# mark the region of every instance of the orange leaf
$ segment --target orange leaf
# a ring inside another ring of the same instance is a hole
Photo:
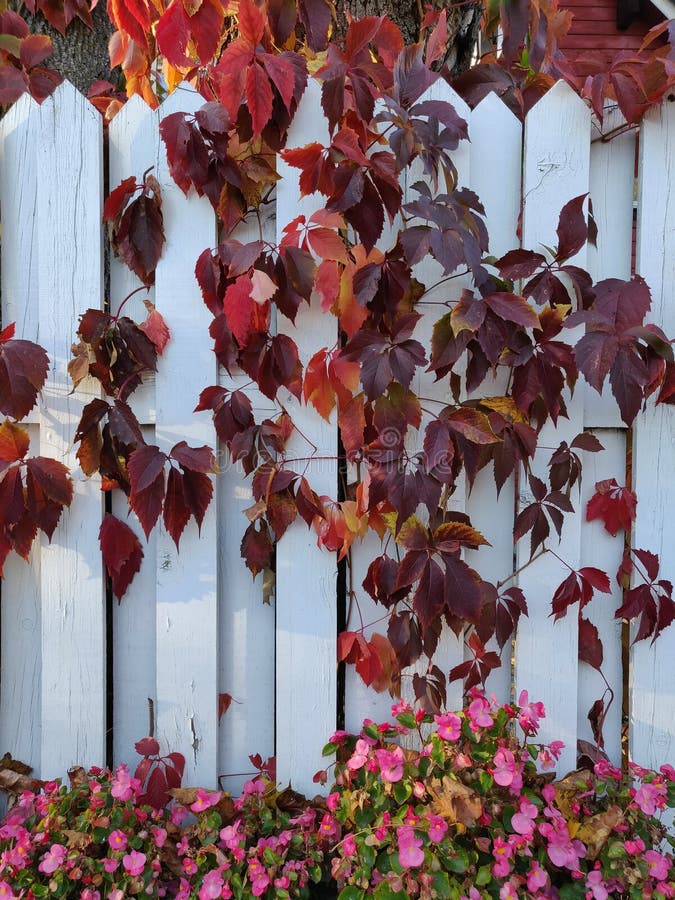
[[[322,347],[310,360],[306,367],[303,388],[303,395],[306,403],[311,403],[323,418],[328,421],[332,410],[335,406],[335,392],[329,378],[326,362],[327,358],[327,349]]]

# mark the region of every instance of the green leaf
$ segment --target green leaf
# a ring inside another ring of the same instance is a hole
[[[586,893],[584,883],[569,883],[564,885],[560,889],[560,896],[561,900],[584,900]]]
[[[322,756],[329,756],[334,754],[339,748],[339,744],[333,742],[329,742],[323,747],[322,752]]]
[[[407,900],[408,896],[405,891],[393,891],[389,885],[385,882],[380,882],[376,888],[373,895],[378,900]]]
[[[414,714],[412,713],[402,713],[397,716],[397,721],[402,725],[410,729],[415,729],[417,725]]]
[[[338,896],[338,900],[363,900],[366,895],[364,891],[355,886],[348,886],[343,889]]]
[[[400,781],[395,783],[393,791],[395,800],[399,804],[405,803],[411,795],[412,791],[411,785],[408,782]]]
[[[450,897],[450,882],[447,873],[443,872],[437,872],[434,876],[433,886],[439,897]]]
[[[492,879],[491,865],[487,864],[480,867],[477,874],[475,878],[475,884],[478,886],[484,886],[490,883]]]
[[[372,724],[363,727],[363,733],[369,737],[374,740],[379,741],[381,736],[378,730],[376,725]]]

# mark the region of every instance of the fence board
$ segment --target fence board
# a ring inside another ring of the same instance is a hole
[[[327,763],[321,758],[321,748],[334,729],[336,713],[336,642],[337,572],[336,555],[317,548],[315,534],[301,521],[295,521],[277,545],[276,567],[276,735],[278,780],[282,783],[292,782],[296,790],[313,793],[312,774]],[[298,464],[298,471],[304,471],[317,494],[334,498],[337,494],[337,437],[334,411],[330,424],[323,421],[312,407],[302,406],[283,388],[278,396],[298,428],[287,444],[289,457],[318,456],[318,461]],[[311,307],[301,305],[294,326],[283,317],[279,318],[279,333],[286,333],[296,342],[303,367],[319,347],[333,348],[338,338],[335,318],[323,314],[318,303],[313,301]],[[277,244],[287,223],[301,213],[308,216],[323,205],[323,198],[315,195],[299,200],[299,172],[278,159],[278,171],[282,178],[277,187]],[[299,147],[311,141],[328,142],[325,120],[315,115],[320,103],[318,83],[310,80],[289,132],[288,147]],[[306,439],[316,446],[315,452]]]
[[[518,246],[517,228],[521,203],[522,125],[496,94],[490,94],[471,112],[471,187],[478,195],[485,207],[485,218],[490,239],[490,254],[498,257]],[[498,497],[491,465],[479,472],[467,501],[467,511],[474,526],[486,536],[491,546],[467,552],[467,562],[476,568],[484,579],[495,584],[509,575],[513,568],[514,551],[512,538],[515,506],[515,479],[509,477]],[[512,647],[509,641],[501,652],[502,666],[490,674],[486,687],[504,702],[510,700]],[[500,371],[494,378],[490,374],[473,396],[498,396],[506,393],[509,371]],[[500,651],[494,638],[489,645],[489,650]],[[497,133],[500,141],[493,139]]]
[[[560,210],[569,200],[588,191],[590,130],[590,113],[583,102],[565,83],[559,82],[530,110],[525,123],[523,178],[523,246],[537,251],[543,243],[553,247],[557,242],[555,234]],[[532,698],[544,700],[548,715],[541,730],[542,740],[560,739],[565,742],[560,771],[573,770],[576,761],[577,720],[576,705],[569,700],[577,695],[577,660],[578,630],[574,614],[555,624],[549,616],[551,599],[556,588],[570,571],[548,554],[531,564],[518,578],[528,602],[529,617],[520,621],[517,638],[516,673],[516,697],[522,689],[528,689]],[[539,446],[555,449],[563,439],[568,442],[583,429],[583,385],[579,382],[572,398],[565,398],[570,419],[560,419],[555,430],[548,422],[540,434]],[[565,520],[560,547],[554,535],[548,544],[572,567],[578,568],[580,555],[580,516],[569,516]],[[546,481],[549,449],[537,453],[532,467],[535,475]],[[517,545],[517,561],[519,566],[527,562],[530,555],[529,534]],[[526,483],[522,482],[519,500],[522,506],[531,502]],[[583,266],[584,251],[574,261]]]
[[[219,541],[220,614],[219,691],[233,697],[229,710],[221,718],[219,724],[219,774],[221,785],[235,795],[248,777],[231,773],[251,772],[249,755],[259,753],[264,760],[275,754],[275,718],[273,713],[275,702],[275,596],[271,596],[267,604],[263,603],[262,574],[253,580],[250,572],[243,564],[239,547],[248,521],[243,511],[254,503],[250,478],[244,475],[240,464],[233,465],[225,450],[221,449],[219,456],[220,475],[217,482]],[[242,389],[250,398],[256,421],[275,417],[274,404],[250,383],[250,378],[239,371],[230,375],[221,369],[219,383],[230,390]],[[259,239],[258,222],[239,224],[233,236],[243,243]],[[261,213],[263,237],[273,244],[275,240],[275,221],[272,208]]]
[[[588,245],[588,270],[595,281],[605,278],[630,278],[633,234],[633,215],[636,132],[633,128],[606,141],[595,133],[590,153],[590,192],[598,233],[596,246]],[[625,428],[618,409],[612,397],[610,386],[606,382],[602,395],[590,388],[585,391],[585,419],[587,426],[607,428]],[[606,110],[601,134],[611,134],[626,124],[616,108]]]
[[[35,168],[35,149],[39,133],[37,116],[29,114],[37,107],[26,95],[9,110],[0,124],[0,189],[3,234],[0,246],[2,285],[2,326],[16,321],[16,337],[34,341],[38,340],[37,271],[39,249],[35,211],[37,200],[37,183]],[[16,758],[32,763],[39,760],[40,746],[41,615],[40,604],[40,543],[35,542],[28,565],[12,553],[5,562],[3,575],[0,644],[2,664],[2,682],[0,686],[0,731],[2,752],[8,751]],[[32,426],[28,429],[33,453],[39,445],[39,428]]]
[[[675,104],[665,102],[663,106],[649,111],[643,120],[640,137],[640,192],[638,206],[637,270],[646,280],[652,290],[652,309],[648,319],[658,323],[669,336],[675,333],[675,255],[674,251],[675,229]],[[633,467],[634,488],[638,497],[638,514],[634,529],[633,546],[658,553],[661,563],[659,577],[675,582],[675,557],[672,551],[672,474],[675,470],[675,407],[664,405],[655,408],[650,401],[646,412],[638,417],[635,428]],[[671,625],[652,646],[648,640],[633,646],[631,656],[630,709],[630,753],[640,765],[656,767],[673,759],[673,685],[675,681],[675,631]]]
[[[621,635],[622,629],[621,622],[614,619],[614,612],[622,602],[622,593],[614,577],[623,556],[623,531],[616,538],[608,534],[600,521],[582,523],[580,562],[581,566],[593,566],[606,572],[610,579],[611,594],[596,594],[582,614],[596,625],[603,645],[603,658],[602,671],[615,693],[605,719],[603,731],[606,753],[617,766],[621,761],[622,699],[621,692],[623,677]],[[605,449],[598,453],[582,453],[583,475],[579,505],[580,515],[585,518],[586,505],[594,492],[596,482],[614,477],[620,485],[624,485],[626,466],[626,429],[592,429],[592,433],[599,439]],[[600,674],[585,663],[580,661],[578,692],[578,737],[593,743],[593,736],[587,716],[592,704],[605,694],[605,684]],[[576,617],[576,607],[567,614]],[[579,496],[574,489],[573,498]]]
[[[133,744],[149,732],[148,698],[155,702],[156,686],[155,644],[156,638],[156,531],[146,540],[135,514],[130,513],[126,496],[116,490],[112,494],[112,512],[136,532],[143,548],[144,558],[140,570],[130,585],[122,601],[113,605],[113,757],[115,762],[135,760]],[[157,114],[150,110],[138,95],[126,103],[110,124],[108,135],[109,181],[111,191],[124,179],[133,175],[140,181],[143,172],[157,163]],[[141,285],[136,275],[121,261],[113,257],[110,261],[110,308],[116,313],[126,296]],[[142,424],[154,418],[154,378],[132,394],[132,406]],[[146,317],[142,299],[154,296],[154,289],[133,296],[124,307],[124,313],[140,323]],[[154,429],[144,428],[144,437],[149,444],[155,443]]]
[[[37,144],[38,224],[40,239],[38,301],[41,345],[47,350],[51,366],[41,402],[40,452],[71,467],[75,490],[72,506],[63,515],[50,543],[43,539],[41,551],[42,635],[42,692],[41,767],[43,774],[63,774],[72,764],[102,764],[105,758],[105,619],[104,586],[98,536],[102,510],[102,497],[97,479],[87,480],[77,465],[72,440],[84,404],[92,397],[81,390],[71,394],[71,383],[67,368],[72,342],[84,302],[94,308],[102,305],[102,124],[99,114],[70,83],[64,83],[38,110],[41,139]]]
[[[157,602],[156,606],[157,734],[164,748],[182,752],[187,759],[185,783],[215,785],[217,774],[217,578],[216,503],[212,501],[201,526],[201,537],[193,521],[185,528],[179,553],[162,525],[157,533]],[[156,305],[175,337],[168,343],[156,377],[156,443],[165,453],[182,439],[192,446],[214,445],[214,431],[208,413],[192,413],[202,389],[217,382],[217,365],[208,332],[211,317],[203,302],[194,274],[194,262],[202,251],[216,242],[215,217],[208,201],[191,193],[187,198],[171,179],[162,142],[155,138],[158,155],[157,175],[162,191],[166,243],[156,271]],[[179,87],[160,108],[160,119],[178,111],[194,112],[204,100],[186,85]]]
[[[414,337],[426,348],[430,348],[433,326],[448,310],[442,303],[459,299],[462,289],[471,286],[471,277],[462,275],[446,282],[441,265],[428,256],[413,267],[413,275],[428,288],[418,308],[422,316],[415,329]],[[425,429],[431,418],[425,407],[438,411],[450,400],[447,380],[435,381],[435,373],[417,369],[411,388],[420,398],[424,398],[418,445],[415,449],[420,451]],[[463,635],[459,637],[448,627],[444,626],[433,661],[446,674],[465,659]],[[460,117],[470,123],[470,108],[443,79],[439,79],[426,91],[421,100],[438,100],[451,103]],[[457,182],[459,187],[471,185],[471,155],[469,141],[463,141],[452,155],[457,171]],[[464,512],[466,504],[466,479],[461,472],[448,505],[453,511]],[[460,681],[447,685],[447,708],[454,709],[462,705],[462,686]],[[416,160],[410,168],[407,178],[408,186],[423,178],[421,161]],[[410,702],[414,701],[411,678],[403,681],[402,693]],[[424,657],[410,669],[420,672],[426,671],[426,661]],[[411,200],[419,195],[408,187],[406,192]],[[462,375],[461,362],[455,369]]]

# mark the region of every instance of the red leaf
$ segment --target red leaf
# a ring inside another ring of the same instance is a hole
[[[587,241],[588,233],[588,228],[585,214],[583,209],[587,194],[583,194],[569,201],[563,208],[560,214],[557,230],[558,242],[558,250],[556,258],[559,262],[566,260],[575,255]]]
[[[305,30],[307,44],[312,51],[319,52],[325,49],[327,45],[332,21],[332,7],[328,0],[298,0],[298,13]]]
[[[331,412],[335,406],[335,393],[328,374],[327,361],[327,348],[322,348],[310,359],[305,370],[303,386],[303,395],[306,403],[311,403],[325,420],[329,421]]]
[[[220,721],[223,715],[227,712],[230,707],[233,700],[232,696],[228,693],[218,693],[218,720]]]
[[[129,457],[128,467],[131,489],[129,500],[130,505],[138,517],[147,538],[161,513],[165,494],[165,486],[164,467],[167,457],[154,444],[135,449]]]
[[[448,42],[447,17],[447,13],[446,9],[442,9],[439,17],[434,29],[428,39],[427,44],[425,57],[426,65],[430,67],[435,62],[446,53]]]
[[[257,522],[251,523],[244,534],[241,544],[241,554],[247,566],[255,577],[262,570],[270,567],[271,563],[273,547],[268,526],[262,519]]]
[[[602,520],[605,528],[613,537],[622,529],[629,533],[636,516],[637,499],[634,493],[626,487],[620,487],[614,478],[595,483],[596,492],[587,504],[586,515],[586,520],[591,521],[598,518]]]
[[[158,355],[162,354],[170,338],[170,331],[163,317],[155,308],[151,301],[145,299],[144,303],[148,311],[148,315],[144,322],[141,323],[139,327],[155,345]]]
[[[265,18],[259,7],[251,0],[240,0],[238,7],[237,20],[239,32],[244,39],[250,43],[254,47],[260,43],[265,31]]]
[[[68,470],[60,463],[54,460],[37,457],[28,460],[26,464],[26,503],[27,515],[32,524],[25,523],[28,530],[27,539],[35,526],[41,529],[50,540],[59,521],[64,506],[70,505],[73,489]]]
[[[0,412],[15,419],[20,419],[27,415],[36,403],[38,393],[43,387],[49,367],[48,357],[43,348],[31,342],[23,340],[15,340],[5,337],[0,344]],[[13,334],[13,326],[8,326],[2,334]]]
[[[134,748],[139,755],[144,757],[157,756],[160,751],[160,747],[158,741],[152,737],[146,737],[135,743]]]
[[[137,191],[138,188],[135,177],[131,176],[120,183],[110,194],[105,201],[103,211],[103,221],[114,223],[121,215],[122,211],[130,197]]]
[[[206,445],[199,447],[190,447],[185,441],[181,441],[173,447],[170,453],[170,457],[180,464],[183,469],[201,473],[215,473],[217,470],[215,459],[212,449]]]
[[[251,323],[255,302],[252,297],[253,285],[248,275],[241,275],[227,288],[223,301],[223,307],[228,326],[234,335],[241,348],[246,345],[251,328]]]
[[[245,90],[246,94],[246,102],[250,112],[253,128],[254,137],[259,136],[269,121],[272,113],[273,94],[269,79],[265,72],[259,64],[255,63],[250,65],[246,74]]]
[[[163,515],[164,523],[167,530],[178,549],[181,535],[190,518],[190,510],[186,502],[183,487],[183,475],[176,469],[172,467],[169,471]]]
[[[5,469],[7,464],[23,459],[29,449],[30,441],[27,431],[8,419],[0,425],[0,472]]]
[[[603,660],[603,648],[598,630],[594,624],[584,617],[579,617],[579,644],[578,648],[580,661],[585,662],[600,672]]]
[[[156,766],[152,771],[148,780],[146,791],[147,802],[155,809],[163,809],[169,801],[168,786],[166,775],[164,771],[160,766]]]
[[[113,245],[117,254],[145,285],[154,284],[154,273],[162,251],[165,239],[159,191],[158,186],[152,197],[144,193],[129,204],[123,214],[113,237]]]
[[[26,74],[20,69],[9,64],[0,65],[0,104],[7,105],[13,103],[21,97],[28,89],[28,80]]]
[[[162,54],[171,65],[179,68],[190,66],[191,60],[186,54],[189,37],[189,19],[185,10],[182,0],[174,0],[160,17],[155,29],[157,43]]]
[[[111,514],[106,514],[102,522],[99,532],[99,541],[106,570],[112,582],[113,591],[120,601],[124,595],[135,574],[139,571],[144,554],[137,536],[130,527]]]

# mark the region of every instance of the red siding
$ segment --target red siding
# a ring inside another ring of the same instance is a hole
[[[635,20],[628,29],[621,31],[616,28],[616,0],[571,0],[565,4],[563,0],[560,5],[570,10],[574,16],[570,32],[559,43],[560,48],[570,57],[589,54],[595,56],[600,55],[609,60],[620,50],[637,50],[648,30],[664,17],[649,3],[649,11],[645,17]]]

